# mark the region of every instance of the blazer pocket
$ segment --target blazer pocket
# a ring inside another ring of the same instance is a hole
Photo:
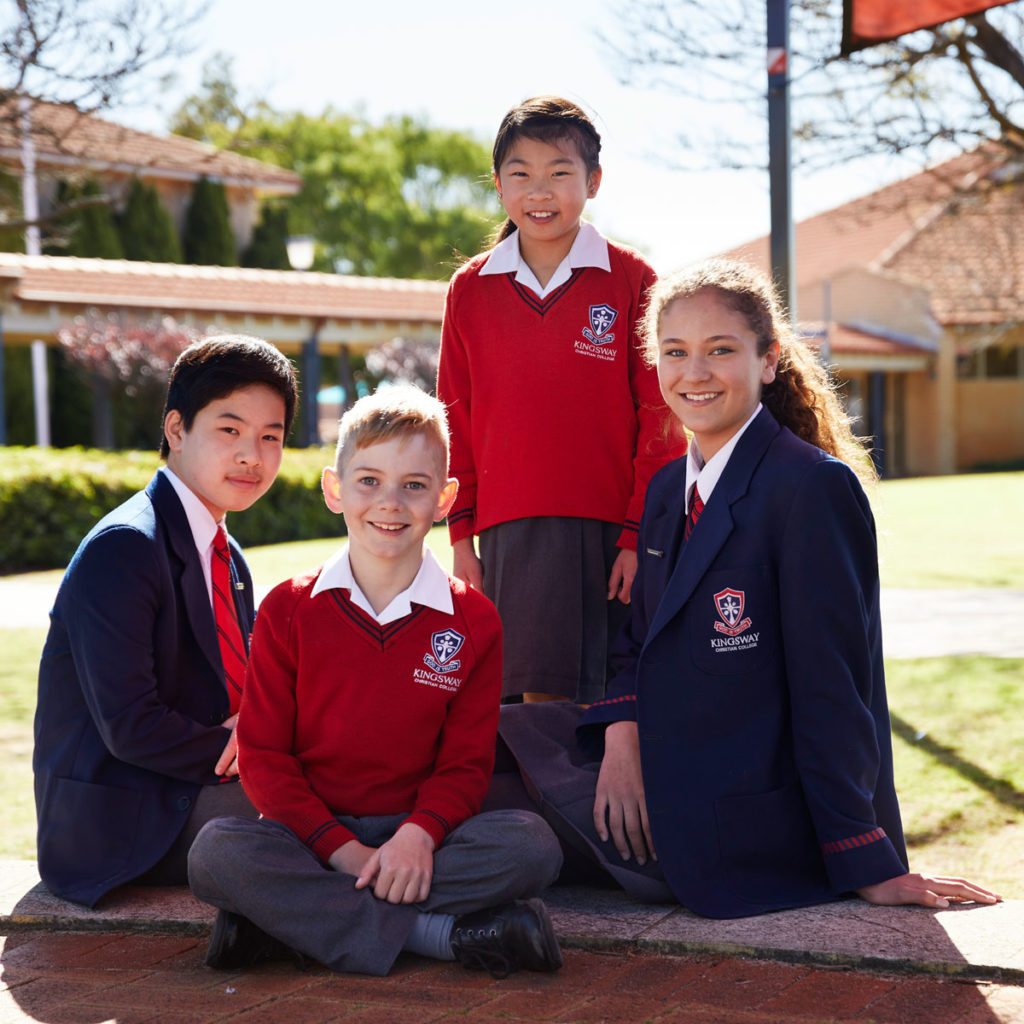
[[[141,795],[132,790],[106,786],[58,777],[54,782],[44,819],[47,826],[39,832],[39,856],[50,876],[68,879],[87,877],[100,872],[104,878],[114,875],[124,867],[132,854],[137,834]]]
[[[702,672],[714,675],[738,675],[763,669],[773,657],[778,645],[776,604],[773,572],[767,564],[711,571],[704,576],[686,606],[688,646],[695,666]]]
[[[720,853],[724,870],[733,890],[741,899],[762,905],[769,904],[804,903],[825,897],[828,885],[816,837],[800,785],[794,782],[775,790],[754,794],[719,797],[714,801]]]

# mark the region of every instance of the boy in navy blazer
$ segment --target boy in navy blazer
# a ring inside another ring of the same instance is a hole
[[[223,660],[239,658],[233,674],[240,681],[254,613],[252,580],[240,550],[222,529],[225,513],[249,508],[274,482],[296,408],[297,386],[290,362],[269,343],[243,336],[220,336],[193,344],[177,359],[169,380],[160,453],[167,463],[144,489],[99,521],[79,546],[60,584],[40,665],[34,755],[38,861],[42,879],[53,894],[90,906],[116,886],[132,881],[155,884],[185,884],[187,852],[193,837],[208,819],[227,813],[256,814],[238,782],[232,707]],[[233,621],[234,652],[223,655],[217,627],[226,620],[215,611],[218,549],[230,597],[221,602]]]

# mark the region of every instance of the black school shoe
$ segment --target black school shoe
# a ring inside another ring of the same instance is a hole
[[[304,956],[266,933],[242,915],[220,909],[215,920],[205,959],[206,966],[220,970],[235,970],[252,966],[269,960],[291,960],[301,969],[305,969],[306,963]]]
[[[451,948],[457,960],[467,968],[487,970],[494,978],[503,978],[520,969],[551,973],[562,966],[562,958],[547,910],[540,898],[520,900],[497,907],[461,915],[455,918],[451,936]]]

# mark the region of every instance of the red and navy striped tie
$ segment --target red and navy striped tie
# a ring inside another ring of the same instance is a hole
[[[214,612],[225,678],[232,716],[238,711],[246,669],[247,655],[233,600],[230,565],[230,554],[225,527],[220,523],[213,543],[214,549],[211,567]]]
[[[690,509],[685,523],[684,532],[684,540],[688,540],[694,527],[704,508],[704,503],[699,494],[695,484]]]

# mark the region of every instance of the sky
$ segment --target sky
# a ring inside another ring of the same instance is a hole
[[[161,133],[181,100],[199,90],[203,63],[219,51],[233,58],[235,79],[243,99],[263,98],[276,109],[319,114],[328,106],[347,112],[362,111],[375,120],[390,114],[418,114],[437,126],[468,131],[490,144],[504,112],[525,97],[542,93],[561,94],[581,104],[593,117],[602,137],[603,182],[586,215],[606,234],[643,250],[661,274],[769,231],[768,175],[757,172],[696,172],[671,169],[680,154],[673,144],[672,126],[684,117],[722,117],[721,109],[697,110],[674,97],[620,83],[614,50],[599,38],[629,30],[621,14],[630,4],[604,0],[521,0],[513,5],[493,5],[474,0],[436,0],[429,4],[407,0],[295,0],[273,5],[265,0],[213,0],[194,35],[199,46],[177,67],[175,83],[146,106],[119,108],[108,115],[134,127]],[[793,203],[796,219],[830,208],[901,175],[900,171],[878,165],[819,174],[810,179],[794,176]]]

